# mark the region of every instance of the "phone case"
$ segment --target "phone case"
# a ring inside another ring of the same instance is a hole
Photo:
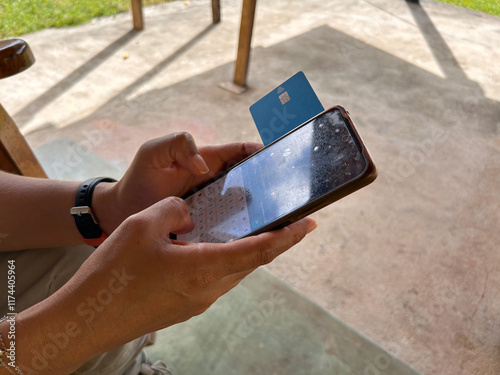
[[[184,199],[198,191],[228,173],[231,169],[235,168],[249,159],[268,148],[284,139],[290,134],[296,131],[310,122],[330,111],[337,109],[347,121],[349,130],[361,153],[366,162],[366,167],[362,173],[357,177],[348,181],[334,190],[281,217],[257,230],[249,233],[245,237],[281,228],[301,219],[350,194],[373,182],[377,176],[377,170],[368,151],[354,125],[347,110],[342,105],[337,105],[326,110],[305,122],[252,155],[233,166],[228,170],[223,172],[208,182],[191,191],[183,197]],[[172,233],[171,238],[176,240],[176,235]]]

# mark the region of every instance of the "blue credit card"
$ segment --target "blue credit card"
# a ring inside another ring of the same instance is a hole
[[[325,110],[323,107],[303,72],[300,71],[251,106],[250,111],[258,130],[264,145],[266,145],[292,130],[299,125]]]

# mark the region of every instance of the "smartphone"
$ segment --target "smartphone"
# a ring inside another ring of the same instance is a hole
[[[223,243],[275,229],[281,228],[314,212],[371,183],[377,177],[377,170],[348,113],[342,106],[335,106],[323,112],[289,132],[189,194],[183,197],[188,204],[195,228],[189,233],[172,237],[182,241]]]

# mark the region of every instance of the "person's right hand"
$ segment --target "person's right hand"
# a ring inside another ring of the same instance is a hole
[[[268,263],[301,240],[317,226],[312,218],[306,218],[281,229],[223,244],[193,243],[183,242],[169,239],[169,233],[190,231],[194,227],[186,204],[182,199],[171,197],[163,200],[143,211],[128,218],[109,238],[82,266],[75,276],[75,287],[85,289],[94,284],[102,284],[104,288],[111,274],[118,272],[126,274],[129,279],[128,284],[116,297],[112,302],[120,310],[127,327],[134,328],[133,337],[184,321],[204,311],[221,296],[238,284],[243,278],[258,267]]]
[[[204,311],[221,296],[238,284],[243,278],[258,267],[267,263],[303,239],[317,225],[313,219],[306,218],[281,229],[223,244],[193,243],[170,240],[169,234],[189,231],[194,227],[186,203],[180,198],[173,197],[164,199],[144,210],[127,218],[112,234],[83,264],[76,273],[63,287],[41,302],[19,313],[16,317],[17,330],[16,337],[22,344],[17,352],[17,361],[25,374],[32,374],[28,367],[41,363],[41,355],[46,363],[35,368],[39,374],[61,375],[73,372],[90,359],[143,335],[186,320]],[[38,359],[33,357],[33,353],[39,353]],[[6,335],[5,327],[0,327]]]

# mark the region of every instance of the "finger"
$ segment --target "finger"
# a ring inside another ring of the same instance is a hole
[[[190,215],[188,206],[185,201],[177,197],[170,197],[160,201],[146,209],[135,215],[135,220],[140,221],[144,221],[149,230],[154,232],[150,234],[162,238],[168,238],[169,233],[186,233],[190,231],[194,228],[194,223]]]
[[[188,132],[179,132],[151,140],[145,143],[141,148],[141,153],[147,155],[144,160],[149,160],[150,164],[156,168],[164,168],[170,166],[174,163],[177,163],[192,173],[197,175],[201,174],[205,174],[209,172],[209,168],[203,158],[200,154],[193,138]]]
[[[226,268],[226,274],[233,274],[250,271],[262,265],[269,263],[281,254],[302,240],[305,236],[316,228],[317,224],[313,218],[304,218],[281,229],[274,231],[263,233],[256,236],[252,236],[228,243],[212,250],[220,253],[219,258]]]
[[[189,224],[181,229],[173,231],[170,232],[173,233],[177,235],[180,235],[189,233],[195,229],[195,224],[191,217],[191,219],[190,224]]]
[[[234,143],[223,145],[207,147],[202,148],[200,151],[209,165],[212,172],[216,173],[228,168],[228,167],[237,163],[256,152],[264,146],[262,144],[249,142],[247,143]]]

